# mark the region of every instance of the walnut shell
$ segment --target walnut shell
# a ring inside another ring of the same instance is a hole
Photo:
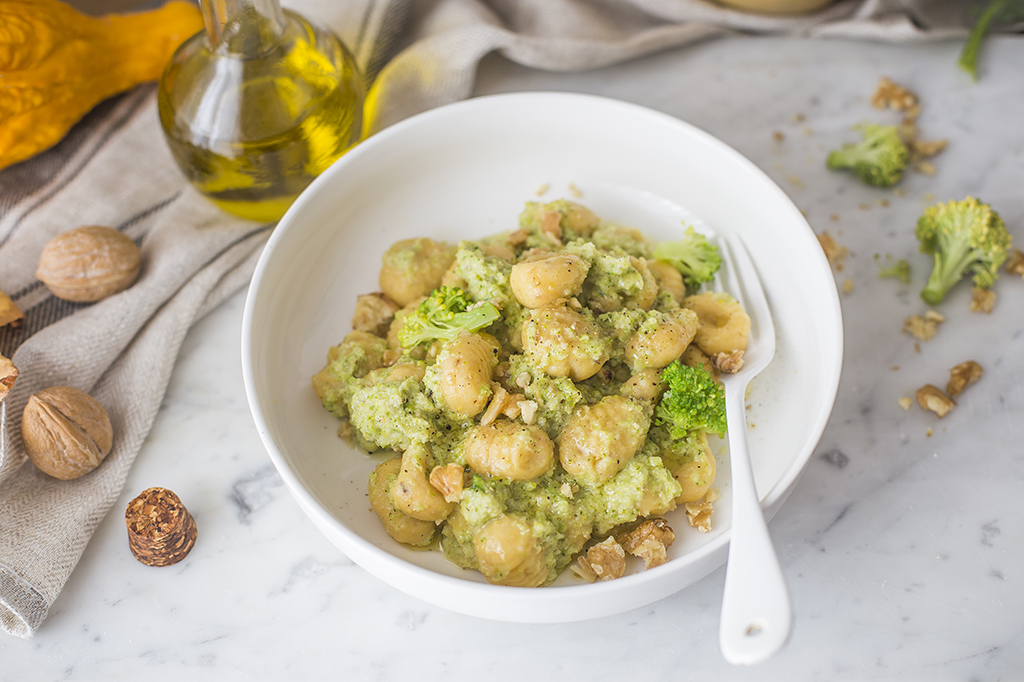
[[[86,393],[71,387],[51,387],[30,396],[23,413],[21,430],[23,443],[29,456],[38,469],[49,475],[62,480],[72,480],[87,474],[97,467],[111,450],[113,435],[109,415],[102,405]]]
[[[139,249],[129,237],[114,229],[100,226],[84,226],[60,234],[49,242],[42,251],[36,275],[56,297],[75,302],[95,302],[126,289],[133,284],[139,273],[141,265],[141,255]]]

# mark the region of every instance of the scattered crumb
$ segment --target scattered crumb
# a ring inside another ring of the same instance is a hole
[[[907,89],[895,83],[888,78],[883,76],[879,80],[876,90],[871,99],[871,104],[876,108],[888,108],[903,112],[913,111],[919,102],[916,95]]]
[[[802,128],[802,132],[807,136],[813,136],[814,133],[812,128],[809,126],[805,126]]]
[[[928,428],[925,434],[927,438],[928,437],[931,437],[933,434],[933,430],[930,428]]]
[[[898,371],[900,370],[900,366],[898,365],[894,365],[890,367],[890,371]]]
[[[870,204],[861,202],[863,203],[858,203],[858,208],[865,211],[870,209],[871,208]]]
[[[915,342],[914,347],[915,353],[919,354],[921,351],[921,347],[919,342]]]
[[[805,115],[801,113],[797,113],[793,115],[793,120],[798,123],[805,121],[806,119]]]
[[[969,307],[972,312],[981,312],[989,314],[992,312],[996,301],[996,294],[993,290],[975,286],[972,289],[972,299],[969,304]]]
[[[879,206],[884,208],[889,206],[890,202],[886,199],[885,198],[881,198],[877,200],[877,202]]]
[[[842,290],[844,294],[851,294],[854,290],[854,283],[850,278],[846,278],[842,284]]]
[[[843,271],[843,262],[848,252],[847,247],[837,244],[829,233],[826,231],[817,235],[820,244],[829,262],[837,272]]]
[[[1008,256],[1004,266],[1007,272],[1024,277],[1024,252],[1019,249],[1013,249]]]
[[[950,370],[950,379],[945,390],[951,398],[961,394],[965,388],[977,382],[981,378],[983,371],[980,365],[974,361],[967,361],[957,365]]]
[[[785,137],[784,133],[780,131],[774,131],[772,134],[774,140],[780,143],[784,141]]]
[[[924,193],[923,198],[924,202],[929,203],[929,204],[934,203],[935,199],[935,195],[933,193],[929,192],[925,194]]]
[[[917,390],[916,395],[917,401],[922,408],[934,412],[940,419],[949,413],[956,404],[950,397],[940,389],[931,384],[927,384]]]
[[[582,191],[573,184],[569,184],[569,190],[570,194],[575,198],[581,198],[584,196]]]
[[[834,222],[838,222],[842,219],[841,218],[839,214],[832,214],[828,217]]]
[[[796,188],[801,190],[805,188],[805,186],[803,182],[798,176],[794,175],[789,175],[787,179]]]
[[[918,161],[914,167],[918,171],[926,175],[935,175],[936,171],[935,166],[931,163],[927,161]]]
[[[542,196],[548,192],[550,188],[550,183],[544,183],[538,187],[536,191],[536,196]]]
[[[926,342],[933,338],[937,332],[938,325],[944,322],[945,318],[940,314],[933,310],[929,310],[924,316],[918,315],[912,315],[905,319],[903,330],[911,335],[915,338]]]
[[[904,188],[896,188],[892,190],[894,195],[898,196],[899,197],[905,197],[908,193],[906,189]]]
[[[904,410],[909,410],[913,402],[912,398],[906,397],[901,397],[899,400],[900,407]]]

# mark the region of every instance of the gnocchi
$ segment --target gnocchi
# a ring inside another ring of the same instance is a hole
[[[726,294],[704,293],[688,295],[681,272],[667,261],[652,260],[653,246],[634,228],[603,221],[579,203],[559,199],[549,203],[530,202],[510,232],[453,246],[425,238],[401,240],[384,253],[378,292],[359,297],[352,323],[354,331],[328,352],[327,365],[313,377],[313,387],[324,406],[343,421],[337,432],[365,451],[388,450],[402,454],[376,466],[368,479],[369,503],[388,534],[397,542],[417,548],[438,544],[448,559],[498,585],[532,587],[548,584],[595,543],[617,528],[657,517],[700,500],[702,513],[709,514],[717,465],[703,427],[664,424],[666,405],[680,396],[675,361],[717,375],[714,359],[746,347],[751,322],[737,302]]]

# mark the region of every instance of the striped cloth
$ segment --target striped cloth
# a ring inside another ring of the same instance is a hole
[[[100,104],[57,147],[0,173],[0,287],[28,314],[21,329],[0,328],[0,353],[12,357],[22,376],[0,408],[0,623],[8,633],[29,638],[44,620],[95,529],[119,495],[131,465],[154,421],[184,336],[191,325],[248,282],[271,227],[247,222],[219,212],[186,184],[164,144],[157,117],[153,86],[145,86]],[[470,96],[478,60],[495,49],[523,65],[554,70],[584,70],[735,31],[909,41],[963,34],[960,3],[919,0],[846,0],[808,18],[773,18],[735,12],[702,0],[441,0],[413,5],[412,0],[287,0],[283,3],[334,28],[352,49],[368,78],[376,80],[368,107],[369,131],[375,131],[418,112]],[[109,410],[115,435],[112,452],[95,472],[69,483],[51,479],[26,462],[20,435],[21,415],[29,395],[54,384],[74,386],[95,396]],[[40,250],[53,236],[86,223],[113,226],[140,244],[144,260],[140,278],[130,289],[96,304],[74,304],[55,298],[33,277]]]

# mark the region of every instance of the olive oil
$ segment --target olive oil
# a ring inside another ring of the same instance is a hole
[[[335,36],[291,12],[282,12],[276,0],[202,0],[207,29],[184,43],[166,67],[158,91],[159,115],[170,150],[184,174],[199,191],[225,211],[262,222],[279,219],[303,188],[360,139],[362,128],[364,85],[351,54]]]

